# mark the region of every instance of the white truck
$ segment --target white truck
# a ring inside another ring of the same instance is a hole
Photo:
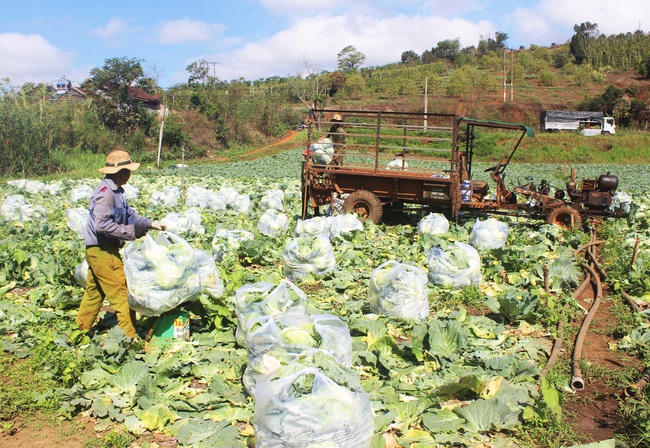
[[[540,129],[543,131],[579,130],[584,135],[615,134],[616,130],[616,125],[613,117],[605,117],[602,112],[588,111],[543,110],[540,115]]]

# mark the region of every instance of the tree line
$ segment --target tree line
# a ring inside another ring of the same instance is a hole
[[[480,102],[498,99],[503,86],[504,56],[508,54],[508,73],[521,101],[541,103],[535,96],[546,88],[561,97],[564,88],[567,94],[562,107],[602,111],[617,118],[619,126],[647,130],[650,114],[646,92],[619,89],[606,84],[606,75],[613,71],[631,71],[650,80],[650,35],[640,31],[612,36],[601,35],[596,24],[585,22],[574,27],[575,34],[566,44],[508,49],[506,32],[497,32],[494,37],[481,38],[477,46],[461,48],[459,39],[443,40],[421,54],[408,50],[403,52],[400,61],[378,67],[364,67],[366,56],[352,45],[345,46],[337,55],[337,71],[321,70],[305,57],[300,61],[303,73],[293,76],[225,81],[211,75],[207,61],[197,61],[187,66],[188,81],[162,90],[153,75],[145,73],[142,59],[124,57],[108,58],[102,67],[95,67],[80,87],[89,97],[84,101],[54,100],[52,88],[47,85],[27,83],[20,88],[12,87],[7,79],[0,86],[0,172],[3,176],[35,176],[67,171],[77,155],[105,153],[115,145],[121,145],[141,160],[152,160],[157,146],[161,118],[148,113],[140,102],[129,94],[129,87],[134,86],[158,98],[172,111],[165,119],[163,144],[168,157],[178,157],[182,150],[187,158],[203,157],[210,152],[259,144],[272,137],[278,137],[299,124],[308,109],[366,101],[410,100],[411,107],[420,108],[425,87],[440,100]],[[573,93],[585,89],[577,101],[568,99],[568,92]],[[481,118],[509,119],[508,117],[486,116]]]

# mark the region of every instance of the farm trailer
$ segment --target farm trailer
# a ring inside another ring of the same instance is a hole
[[[457,221],[461,213],[469,215],[490,213],[532,217],[567,227],[579,227],[585,217],[619,214],[609,208],[619,180],[609,173],[598,178],[582,180],[580,189],[574,177],[567,185],[567,191],[558,190],[552,197],[545,180],[538,186],[533,184],[518,186],[512,192],[505,185],[505,170],[523,138],[534,135],[530,127],[520,124],[473,119],[451,114],[434,114],[414,112],[314,109],[310,111],[310,121],[301,177],[302,217],[306,220],[311,206],[317,215],[321,206],[328,206],[337,211],[357,213],[362,219],[380,223],[385,211],[402,211],[406,203],[426,211],[444,213]],[[495,132],[511,134],[503,158],[496,165],[485,170],[495,184],[495,193],[491,195],[488,182],[472,179],[472,165],[475,140],[479,132]],[[330,129],[342,125],[345,137],[329,135]],[[526,200],[518,202],[518,195]]]

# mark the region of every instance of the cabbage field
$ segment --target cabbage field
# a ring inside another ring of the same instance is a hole
[[[559,364],[547,375],[543,373],[561,321],[581,320],[586,310],[572,296],[583,275],[581,254],[575,250],[589,241],[589,235],[522,219],[484,217],[453,223],[438,215],[409,214],[381,224],[362,223],[352,214],[300,220],[300,149],[249,162],[140,170],[132,176],[124,194],[139,213],[167,223],[169,234],[154,232],[124,249],[130,291],[143,338],[163,311],[182,309],[190,314],[190,338],[146,350],[143,343],[126,341],[110,312],[101,312],[97,331],[90,337],[75,328],[74,320],[85,282],[84,245],[80,235],[89,196],[100,178],[52,181],[11,180],[0,189],[0,330],[3,352],[18,359],[41,358],[45,366],[43,374],[58,386],[31,398],[38,403],[56,403],[63,417],[89,416],[98,432],[119,426],[136,436],[152,432],[173,437],[183,447],[281,446],[286,447],[368,447],[505,446],[558,446],[551,441],[526,439],[529,428],[542,428],[562,419],[562,398],[571,392],[571,371]],[[597,176],[608,170],[620,177],[620,187],[633,198],[629,218],[606,220],[598,227],[605,242],[601,255],[612,298],[631,293],[642,310],[650,299],[650,207],[647,166],[577,166],[579,177]],[[611,342],[611,349],[639,358],[639,370],[649,361],[650,326],[640,316],[631,330]],[[512,164],[506,182],[547,179],[553,187],[562,187],[570,166]],[[564,341],[571,347],[573,334]]]

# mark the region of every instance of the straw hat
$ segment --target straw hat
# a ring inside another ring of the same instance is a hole
[[[129,155],[126,151],[118,150],[110,152],[107,156],[106,163],[105,167],[99,168],[99,171],[105,174],[113,174],[123,169],[128,169],[129,171],[133,171],[137,170],[141,163],[133,163]]]
[[[342,121],[342,118],[340,114],[334,114],[332,118],[332,121]]]

